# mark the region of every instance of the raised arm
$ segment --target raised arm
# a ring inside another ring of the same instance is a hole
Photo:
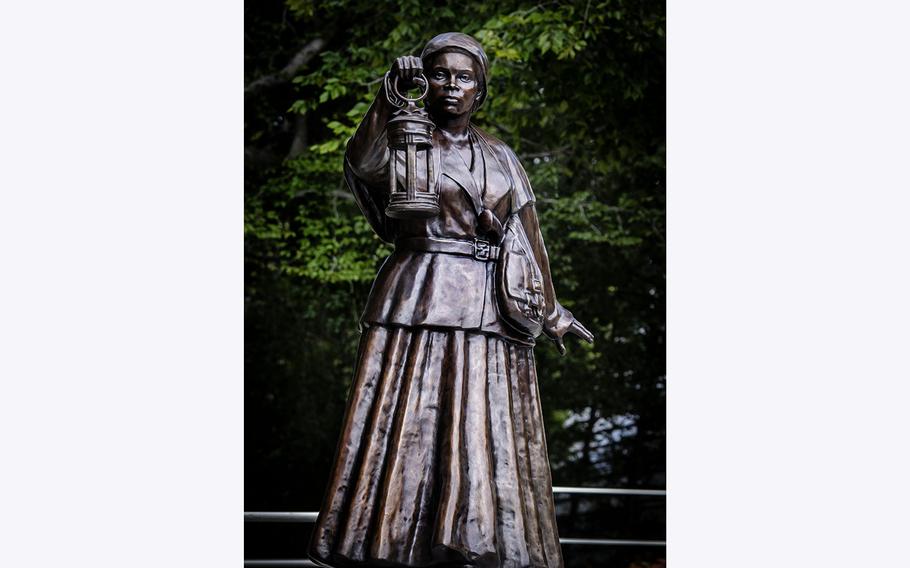
[[[384,188],[388,179],[388,166],[389,154],[385,129],[390,118],[397,109],[387,98],[387,86],[384,80],[377,95],[346,148],[346,160],[356,176],[366,183]],[[411,86],[413,78],[422,71],[422,61],[413,55],[397,58],[390,69],[390,81],[398,76],[401,90]]]
[[[385,86],[383,85],[347,146],[345,156],[346,161],[357,177],[368,184],[380,187],[385,187],[388,174],[389,153],[385,131],[385,126],[395,109],[388,101],[385,94]]]
[[[386,242],[392,242],[395,237],[395,222],[384,214],[389,201],[388,164],[390,153],[388,147],[386,133],[386,124],[397,108],[390,103],[386,95],[386,82],[384,81],[373,103],[361,122],[353,137],[348,142],[345,153],[344,172],[345,179],[361,211],[379,237]],[[411,56],[397,58],[390,71],[392,76],[398,76],[402,83],[401,88],[408,86],[409,81],[421,71],[422,65],[419,59]]]

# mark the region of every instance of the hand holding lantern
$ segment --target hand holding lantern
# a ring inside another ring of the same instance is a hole
[[[386,74],[385,81],[386,96],[389,102],[399,108],[388,122],[386,128],[389,151],[389,180],[390,200],[385,214],[394,218],[425,218],[439,214],[438,196],[436,192],[432,146],[432,136],[435,126],[425,110],[415,104],[426,97],[428,90],[428,82],[423,74],[420,60],[415,57],[403,57],[397,59],[392,71]],[[417,98],[408,98],[399,91],[399,81],[403,76],[407,82],[421,86],[423,91]],[[424,153],[426,161],[425,187],[418,187],[418,152]],[[398,178],[398,152],[405,153],[404,185],[400,184]]]

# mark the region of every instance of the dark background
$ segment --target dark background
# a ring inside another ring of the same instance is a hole
[[[245,510],[250,511],[318,511],[337,441],[359,335],[357,322],[374,274],[389,249],[372,234],[343,183],[341,168],[344,144],[379,88],[378,81],[397,55],[416,54],[428,39],[444,30],[474,34],[483,44],[493,64],[489,98],[474,122],[515,148],[534,186],[559,298],[597,337],[593,347],[570,339],[565,358],[543,339],[536,350],[554,485],[663,489],[665,482],[665,10],[662,2],[466,2],[461,4],[412,2],[318,2],[270,0],[246,3],[245,58]],[[570,497],[557,495],[560,536],[663,540],[665,511],[663,497]],[[247,524],[246,558],[303,558],[309,525]],[[567,566],[660,566],[663,548],[565,546]]]

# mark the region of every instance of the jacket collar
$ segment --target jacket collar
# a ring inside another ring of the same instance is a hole
[[[441,164],[442,174],[456,183],[467,195],[475,211],[479,216],[483,209],[483,193],[481,189],[477,184],[473,175],[460,152],[456,151],[447,151],[444,156]],[[483,169],[485,166],[486,158],[482,156],[483,152],[479,143],[476,148],[479,162],[478,166]],[[487,175],[483,171],[482,175]]]

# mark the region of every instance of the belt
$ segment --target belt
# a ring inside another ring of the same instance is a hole
[[[498,259],[500,251],[500,247],[482,239],[465,240],[459,239],[446,239],[435,237],[410,237],[395,239],[396,250],[407,251],[445,253],[472,257],[477,260],[490,261]]]

